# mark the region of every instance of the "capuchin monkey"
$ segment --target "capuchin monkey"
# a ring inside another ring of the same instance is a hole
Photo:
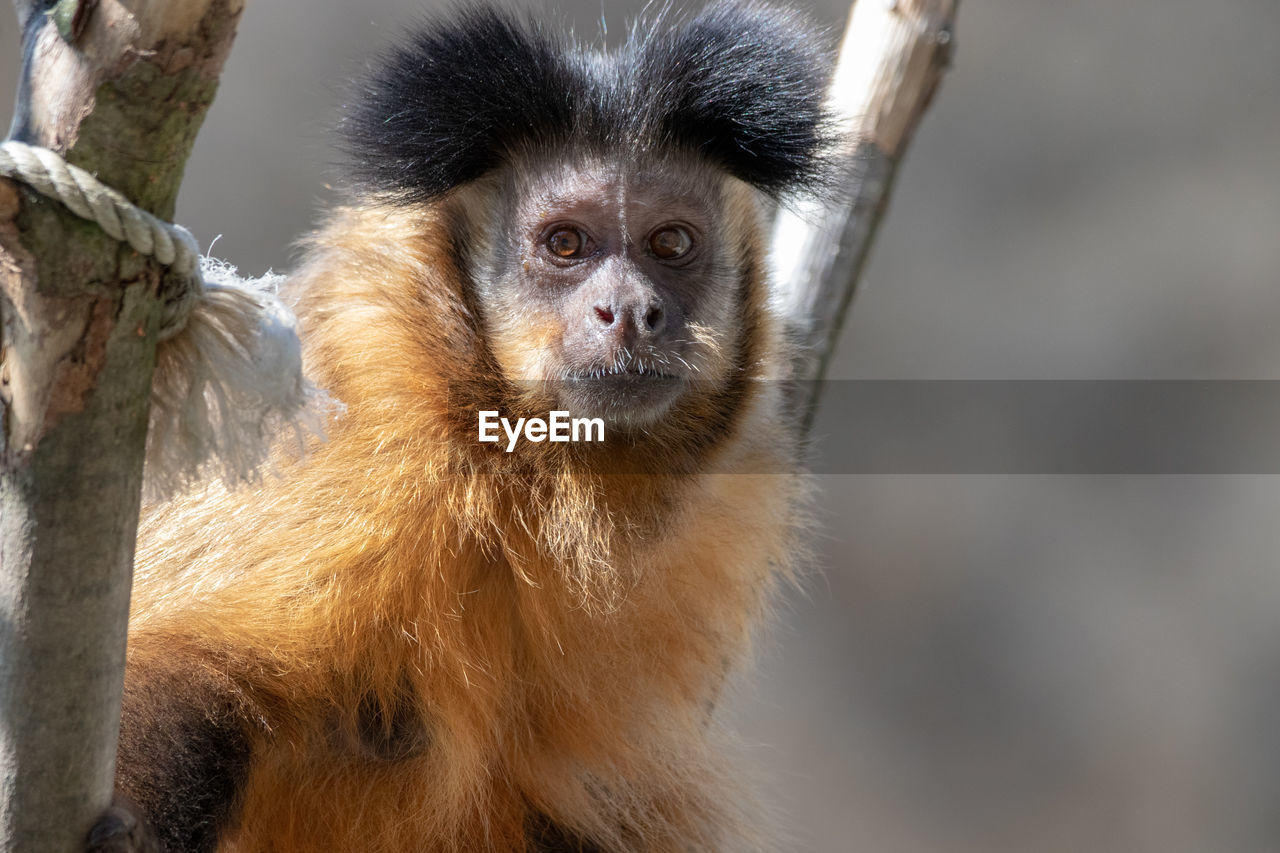
[[[118,765],[118,803],[93,829],[88,849],[263,852],[704,851],[767,849],[751,800],[722,755],[717,698],[794,563],[803,481],[794,471],[799,439],[781,403],[789,356],[768,300],[766,216],[776,201],[820,188],[828,133],[822,106],[828,63],[819,37],[789,12],[748,2],[721,2],[693,16],[659,12],[612,52],[580,45],[519,15],[475,5],[433,20],[389,53],[354,96],[343,125],[352,178],[349,198],[305,244],[305,259],[287,287],[299,318],[309,375],[343,405],[304,460],[283,460],[258,488],[232,492],[214,484],[146,513],[140,530]],[[551,440],[559,416],[586,426],[576,440]]]

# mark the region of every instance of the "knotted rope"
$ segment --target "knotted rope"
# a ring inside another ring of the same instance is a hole
[[[282,277],[269,274],[254,280],[241,279],[229,264],[200,256],[197,241],[184,227],[161,220],[51,150],[7,140],[0,144],[0,176],[19,180],[83,218],[97,223],[108,235],[169,267],[184,283],[167,296],[159,330],[147,448],[146,490],[150,499],[166,496],[203,478],[212,469],[230,485],[256,479],[277,435],[290,428],[301,443],[303,428],[319,434],[324,413],[334,405],[303,377],[295,317],[275,294]]]
[[[81,168],[68,163],[54,151],[10,140],[0,143],[0,175],[22,181],[46,197],[59,201],[79,217],[95,222],[112,238],[127,243],[141,254],[152,257],[187,280],[190,285],[177,291],[174,299],[166,304],[158,339],[164,341],[180,332],[202,289],[198,244],[189,231],[181,226],[165,222],[135,205],[121,193],[97,180],[93,175]]]

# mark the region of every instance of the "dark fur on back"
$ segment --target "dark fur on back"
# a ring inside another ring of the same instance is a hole
[[[515,14],[475,5],[427,24],[407,43],[392,51],[364,84],[342,127],[362,187],[418,202],[431,199],[498,166],[520,150],[563,151],[574,147],[640,156],[649,150],[677,148],[699,153],[732,174],[774,196],[821,183],[828,133],[823,101],[829,66],[818,37],[790,11],[737,0],[726,0],[688,19],[665,13],[633,27],[625,46],[609,55],[593,51]]]

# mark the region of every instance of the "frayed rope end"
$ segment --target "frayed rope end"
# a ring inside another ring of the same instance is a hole
[[[293,441],[298,455],[303,452],[308,434],[323,438],[324,421],[341,406],[304,378],[295,316],[276,296],[284,276],[268,274],[256,279],[242,279],[234,266],[206,256],[199,261],[204,287],[181,331],[158,345],[152,395],[144,480],[144,501],[162,500],[211,477],[219,477],[228,488],[258,481],[274,447]]]

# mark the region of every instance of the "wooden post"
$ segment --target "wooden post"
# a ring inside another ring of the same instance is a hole
[[[0,850],[56,853],[82,850],[88,829],[110,802],[120,702],[131,571],[160,300],[169,282],[160,266],[18,183],[0,180],[0,702]],[[22,35],[23,67],[11,137],[54,149],[161,218],[171,218],[185,163],[231,44],[244,0],[15,0]]]

